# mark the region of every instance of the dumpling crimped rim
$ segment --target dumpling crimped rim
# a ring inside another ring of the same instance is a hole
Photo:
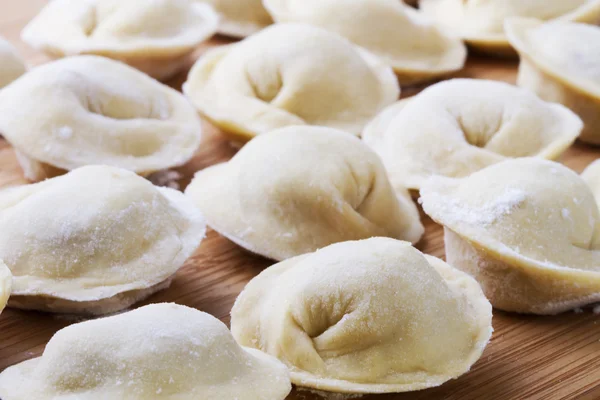
[[[200,43],[212,36],[216,33],[219,21],[219,17],[212,7],[204,3],[190,1],[190,10],[205,20],[205,27],[198,26],[195,33],[189,32],[176,40],[171,39],[164,41],[153,39],[140,40],[130,43],[124,41],[109,43],[99,43],[79,42],[72,43],[54,42],[45,31],[45,25],[42,19],[43,14],[34,18],[21,32],[21,39],[32,47],[40,49],[56,56],[66,56],[92,54],[101,55],[109,57],[160,58],[174,57],[189,52]],[[88,0],[82,0],[82,2],[93,3]],[[46,7],[55,6],[51,4]]]
[[[505,32],[496,34],[466,35],[462,36],[463,40],[469,45],[479,50],[486,52],[490,52],[503,55],[509,55],[514,56],[517,49],[513,48],[514,45],[509,38],[508,33],[505,29]],[[600,23],[600,0],[591,0],[572,11],[557,18],[548,21],[555,21],[560,20],[585,23],[596,24]],[[437,0],[428,0],[430,2]],[[520,17],[511,17],[515,19]]]
[[[346,380],[325,378],[300,369],[287,363],[292,381],[296,385],[305,389],[326,391],[347,394],[376,394],[410,392],[439,386],[468,372],[472,366],[481,356],[491,338],[493,331],[492,322],[492,307],[476,280],[466,273],[455,268],[443,261],[431,255],[422,254],[430,265],[440,276],[456,296],[464,298],[472,305],[472,310],[477,311],[477,317],[473,319],[478,321],[478,334],[471,352],[461,364],[461,371],[456,371],[452,374],[443,374],[428,376],[426,380],[418,382],[397,384],[373,383],[365,383]],[[272,266],[254,279],[261,279],[261,288],[269,288],[277,285],[277,278],[314,253],[310,253],[291,258]],[[255,288],[253,295],[245,301],[251,301],[251,299],[265,298],[260,293],[264,294],[264,290],[257,292]],[[244,292],[236,299],[236,303],[242,299]],[[231,329],[235,336],[237,330]]]
[[[265,400],[283,400],[291,390],[289,374],[284,365],[275,358],[257,350],[238,345],[225,325],[215,317],[192,308],[172,303],[158,303],[145,306],[126,313],[74,324],[58,331],[51,339],[43,354],[7,368],[0,375],[0,393],[5,400],[52,400],[60,398],[73,398],[90,400],[105,399],[149,399],[145,386],[159,383],[176,385],[177,391],[168,395],[162,391],[160,385],[155,398],[176,399],[224,399],[223,395],[235,395],[245,399],[255,399],[258,393]],[[135,353],[141,360],[135,358],[126,360],[131,363],[139,363],[157,358],[155,351],[163,357],[168,357],[167,350],[191,349],[189,353],[178,354],[184,359],[165,360],[165,365],[157,375],[155,365],[149,372],[142,365],[132,370],[120,367],[116,369],[121,375],[111,375],[113,366],[109,363],[120,361],[125,355],[116,353],[113,360],[106,355],[114,347],[133,346],[137,343],[126,343],[140,336],[146,336],[141,352]],[[79,373],[72,361],[84,360],[89,371],[97,370],[99,376],[74,385],[68,385],[55,378],[54,373],[66,379],[73,378],[69,375]],[[54,361],[66,352],[71,351],[68,340],[77,337],[75,358],[55,367],[43,359],[48,356]],[[206,371],[210,366],[219,369],[212,381],[202,376],[195,385],[182,385],[182,380]],[[126,340],[120,341],[109,333],[116,333],[117,328],[125,330]],[[187,373],[182,376],[175,376],[186,363],[195,368],[183,369]],[[185,317],[190,324],[183,327],[175,324]],[[91,350],[86,348],[87,342],[91,345],[107,347]],[[160,329],[160,322],[170,323],[163,333]],[[272,385],[267,388],[259,387],[258,382]],[[55,354],[47,355],[50,345]],[[202,355],[210,355],[207,361]],[[203,393],[204,389],[209,389],[207,394]],[[57,390],[57,386],[67,391]],[[89,354],[82,354],[85,349]],[[42,367],[42,372],[36,369]]]
[[[220,61],[227,56],[229,52],[239,46],[244,46],[244,41],[217,47],[209,50],[195,63],[189,72],[186,82],[182,85],[182,91],[203,117],[218,128],[230,139],[241,142],[246,142],[264,131],[264,124],[254,122],[247,118],[232,115],[231,110],[227,109],[223,110],[215,106],[215,99],[208,93],[203,93],[207,84],[210,80],[213,72],[218,66]],[[379,58],[362,48],[349,42],[374,73],[382,89],[381,103],[378,108],[380,110],[397,99],[400,94],[400,87],[393,69]],[[278,112],[285,114],[295,121],[294,125],[308,124],[299,117],[285,110],[277,108]],[[346,41],[346,39],[333,33],[328,33]],[[257,98],[250,98],[256,101],[263,101]],[[357,135],[361,132],[350,132]],[[295,25],[306,25],[304,24],[291,24]]]
[[[15,365],[9,367],[0,373],[0,376],[5,375],[5,379],[0,379],[0,390],[3,390],[2,380],[9,380],[14,386],[18,381],[20,387],[37,388],[36,379],[32,376],[37,366],[41,361],[41,356],[27,360]],[[279,367],[281,363],[276,363],[273,357],[269,356],[261,351],[248,347],[240,346],[248,355],[264,365],[275,367]],[[43,398],[36,397],[35,400],[55,400],[57,399],[55,395],[51,395]],[[97,396],[92,394],[89,398],[91,400],[98,400],[105,399],[101,393],[98,398]],[[263,376],[259,374],[255,374],[255,378],[258,379]],[[7,397],[6,400],[11,400],[13,397]],[[19,397],[18,400],[26,399],[23,397]],[[88,399],[87,395],[84,399]]]
[[[547,145],[540,151],[532,156],[552,160],[556,159],[574,143],[583,128],[583,123],[576,114],[561,104],[544,101],[545,105],[561,117],[562,135]],[[403,110],[409,104],[420,96],[420,94],[399,101],[385,108],[366,126],[362,134],[362,140],[379,154],[385,154],[386,146],[385,136],[393,121]],[[389,169],[388,174],[393,183],[400,183],[412,190],[419,190],[424,181],[423,177],[413,174],[400,174]],[[482,154],[487,154],[491,161],[500,161],[504,159],[519,158],[504,155],[470,143],[465,137],[466,146],[478,147],[478,151]],[[488,82],[497,85],[509,85],[501,82],[481,80],[472,80],[473,83],[478,82],[482,84]],[[456,82],[464,81],[463,79],[446,80],[438,85],[446,85]],[[516,90],[523,90],[516,87],[512,87]],[[430,90],[437,85],[431,85]],[[390,157],[395,156],[391,152]]]
[[[115,310],[122,309],[122,302],[128,305],[140,300],[161,289],[168,287],[174,275],[197,248],[200,242],[204,238],[206,229],[205,219],[199,210],[180,192],[173,189],[162,187],[154,187],[164,199],[168,201],[169,206],[185,217],[189,224],[183,232],[178,236],[179,248],[173,258],[154,274],[146,276],[145,279],[117,285],[108,285],[89,287],[79,286],[67,291],[64,285],[54,284],[55,279],[36,278],[29,276],[13,276],[13,291],[10,303],[20,308],[35,308],[40,304],[49,309],[71,309],[75,312],[81,311],[86,313],[97,314],[104,314],[104,309]]]
[[[588,285],[594,282],[600,287],[600,273],[596,271],[578,269],[557,264],[549,260],[539,260],[520,253],[489,234],[488,230],[481,226],[463,223],[458,219],[449,217],[440,205],[444,196],[437,196],[438,188],[451,189],[459,187],[461,178],[451,178],[438,176],[430,179],[421,190],[421,197],[419,201],[425,212],[437,223],[443,226],[448,230],[457,235],[477,251],[482,252],[493,259],[506,264],[518,271],[528,272],[532,271],[543,272],[547,277],[562,280],[567,280],[574,285],[581,284]],[[570,303],[558,302],[546,305],[543,309],[535,313],[554,314],[581,304],[584,300],[577,298]],[[597,297],[593,299],[600,299],[600,291]]]
[[[508,38],[512,46],[517,50],[519,54],[542,71],[567,87],[586,96],[600,99],[600,83],[575,74],[566,74],[558,67],[537,52],[532,46],[527,37],[527,32],[544,24],[544,22],[535,19],[527,18],[511,18],[505,22],[505,29]],[[600,0],[597,5],[600,14]]]
[[[424,81],[430,80],[442,75],[446,75],[457,71],[463,68],[467,55],[467,49],[461,39],[453,34],[443,27],[439,26],[435,26],[436,32],[445,45],[444,50],[440,52],[439,62],[431,65],[418,65],[422,59],[416,56],[408,62],[394,57],[386,57],[385,53],[380,54],[370,49],[366,46],[361,48],[384,60],[384,62],[390,65],[403,85],[408,85],[420,83]],[[282,20],[279,22],[295,21],[294,14],[285,10],[277,1],[265,0],[264,2],[265,7],[274,18],[276,20]],[[422,24],[421,17],[418,11],[410,7],[400,3],[398,7],[405,10],[406,16],[415,20],[414,25]],[[320,28],[327,29],[326,24],[319,24]],[[298,22],[307,23],[311,22],[299,20]],[[338,33],[336,30],[332,30],[333,33]],[[362,45],[355,43],[358,47]]]
[[[205,207],[208,203],[212,205],[201,209],[208,224],[212,229],[232,242],[253,253],[270,259],[279,260],[286,258],[283,254],[272,250],[267,246],[262,246],[249,243],[235,234],[237,227],[245,225],[239,206],[238,196],[233,185],[227,184],[222,178],[222,172],[229,167],[225,162],[205,169],[197,173],[194,178],[199,186],[203,188],[211,187],[207,195],[216,197],[217,201],[203,202]],[[406,196],[402,191],[395,191],[399,203],[404,205],[413,204],[411,209],[414,218],[419,219],[419,213],[411,198]],[[412,239],[413,244],[419,241],[423,233],[423,226],[419,224],[412,227],[409,235]],[[268,245],[268,231],[262,242]],[[196,193],[196,196],[203,196],[206,191],[202,193]],[[187,195],[193,190],[186,190]]]
[[[65,58],[38,67],[16,80],[0,94],[0,102],[5,101],[9,105],[12,98],[11,91],[17,91],[23,86],[28,93],[33,91],[29,80],[38,80],[50,76],[62,76],[61,72],[74,75],[78,74],[83,65],[90,68],[111,68],[112,73],[122,72],[139,78],[138,85],[148,87],[154,92],[159,94],[172,110],[176,110],[177,118],[162,119],[139,117],[123,119],[106,116],[90,110],[82,103],[64,120],[66,114],[62,108],[48,112],[45,108],[43,124],[33,125],[39,130],[32,132],[23,130],[15,117],[5,118],[2,135],[16,148],[19,161],[31,179],[37,180],[38,170],[71,170],[90,164],[105,164],[130,170],[142,175],[173,167],[181,166],[191,159],[200,145],[202,138],[202,130],[201,121],[193,107],[182,94],[121,62],[98,56],[86,55]],[[118,152],[112,149],[90,144],[95,137],[86,130],[99,129],[103,135],[117,141],[120,137],[113,132],[118,130],[124,138],[129,131],[136,133],[142,129],[142,123],[146,124],[145,130],[171,129],[175,134],[156,144],[152,151],[137,155],[131,150]],[[76,138],[77,134],[69,124],[74,124],[80,128],[84,146],[76,146],[71,140],[61,140],[52,129],[56,126],[58,121],[53,120],[57,114],[61,116],[69,134]],[[52,82],[54,88],[59,87],[67,94],[54,90],[57,97],[62,96],[70,101],[78,92],[70,87],[71,81],[64,84]],[[39,143],[41,137],[53,146],[31,145],[36,142],[30,137],[35,137]],[[31,106],[35,110],[40,110],[40,106]],[[84,118],[88,125],[81,124]]]

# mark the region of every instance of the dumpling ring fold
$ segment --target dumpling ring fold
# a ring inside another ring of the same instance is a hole
[[[367,240],[338,243],[314,252],[289,259],[266,269],[249,283],[236,301],[232,311],[232,334],[241,345],[259,349],[280,359],[290,369],[292,382],[298,386],[341,393],[384,393],[413,391],[436,386],[464,374],[481,355],[491,336],[491,307],[475,280],[435,257],[422,254],[408,243],[387,238],[372,238]]]

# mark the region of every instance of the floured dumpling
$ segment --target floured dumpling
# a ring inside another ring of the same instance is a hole
[[[259,134],[278,128],[293,125],[318,125],[340,129],[358,135],[366,123],[384,107],[397,99],[400,91],[397,80],[392,70],[376,57],[354,46],[340,36],[309,25],[297,24],[275,24],[239,43],[210,50],[193,66],[183,90],[203,115],[234,139],[246,141]]]
[[[165,80],[178,72],[186,65],[189,56],[199,44],[213,35],[217,30],[219,18],[211,6],[192,0],[52,0],[42,10],[25,28],[22,33],[22,39],[33,47],[41,50],[54,57],[61,57],[85,54],[101,55],[125,62],[157,79]]]
[[[496,164],[462,179],[432,178],[421,189],[423,210],[445,228],[446,257],[450,264],[468,273],[479,281],[486,295],[494,307],[508,311],[539,314],[554,314],[600,300],[600,213],[592,191],[576,173],[558,163],[534,158],[521,158]]]
[[[0,312],[3,310],[7,303],[11,292],[12,282],[12,276],[10,271],[3,261],[0,259]]]
[[[467,372],[482,353],[491,336],[492,309],[475,280],[438,259],[421,253],[406,242],[385,238],[372,238],[367,240],[338,243],[312,253],[292,258],[268,268],[251,281],[236,300],[231,317],[232,334],[242,346],[254,347],[278,358],[289,367],[293,384],[316,389],[347,393],[379,393],[412,391],[440,385]]]
[[[558,102],[570,108],[581,117],[585,125],[580,140],[600,146],[600,27],[584,24],[557,22],[543,24],[539,21],[523,19],[512,19],[507,24],[507,31],[511,42],[521,56],[518,79],[518,85],[530,89],[546,100]]]
[[[264,7],[261,0],[195,0],[211,4],[220,16],[219,33],[224,35],[241,38],[255,33],[273,23],[272,19]]]
[[[91,166],[79,168],[65,175],[39,183],[0,190],[0,257],[12,271],[13,283],[10,307],[68,313],[101,314],[121,310],[161,289],[169,286],[172,277],[198,246],[205,233],[204,219],[191,202],[181,193],[172,189],[156,187],[146,180],[128,171],[108,166]]]
[[[592,163],[582,172],[581,176],[588,185],[592,191],[597,202],[600,207],[600,159],[598,159]]]
[[[0,395],[3,400],[76,400],[147,400],[151,399],[188,400],[283,400],[291,389],[288,373],[283,365],[274,358],[254,349],[239,347],[224,324],[209,314],[180,305],[164,303],[150,305],[119,315],[75,324],[58,331],[48,343],[42,356],[10,367],[0,374]]]
[[[332,243],[375,236],[385,236],[417,242],[425,231],[419,219],[419,214],[406,189],[401,187],[392,188],[378,157],[356,137],[330,128],[296,126],[276,130],[260,136],[245,146],[228,162],[199,171],[185,192],[202,211],[211,227],[244,248],[267,257],[280,260],[316,250]]]
[[[468,44],[482,51],[504,54],[515,54],[504,31],[504,21],[511,17],[529,17],[544,20],[550,20],[557,19],[595,24],[600,23],[600,0],[420,0],[420,7],[423,12],[430,16],[442,25],[462,36]]]
[[[342,35],[354,43],[370,51],[392,67],[397,74],[402,84],[409,84],[430,79],[462,69],[466,58],[466,47],[458,37],[451,36],[437,27],[418,11],[397,0],[264,0],[265,6],[277,22],[300,22],[315,25]]]
[[[7,40],[0,36],[0,89],[6,86],[13,81],[26,72],[26,67],[23,61],[17,53],[13,46]]]
[[[57,175],[84,165],[102,164],[125,168],[143,175],[183,164],[191,158],[200,144],[201,134],[201,122],[195,110],[180,93],[119,62],[96,56],[79,56],[67,58],[37,67],[0,92],[0,131],[16,149],[26,177],[34,181]]]
[[[365,142],[376,151],[383,161],[392,182],[413,189],[419,189],[425,179],[432,175],[462,177],[510,157],[535,156],[552,159],[556,158],[571,145],[582,130],[582,122],[573,112],[558,104],[546,103],[528,91],[501,82],[469,79],[455,79],[433,85],[413,98],[401,101],[387,108],[367,126],[363,135]]]

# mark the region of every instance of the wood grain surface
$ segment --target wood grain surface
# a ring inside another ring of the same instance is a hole
[[[469,373],[438,388],[412,393],[363,397],[370,400],[409,399],[422,400],[445,399],[462,400],[569,399],[600,400],[600,315],[595,315],[589,307],[581,312],[570,312],[551,317],[524,316],[495,311],[493,322],[495,331],[491,342],[482,357]],[[194,255],[180,271],[170,288],[153,296],[142,304],[169,301],[197,308],[228,322],[230,309],[235,298],[247,282],[272,262],[250,254],[211,231]],[[0,371],[9,366],[41,354],[46,343],[57,330],[74,322],[74,318],[7,309],[0,316]],[[44,56],[29,48],[19,40],[19,33],[24,24],[47,2],[43,0],[0,0],[0,34],[9,39],[32,66],[47,61]],[[178,170],[182,175],[181,186],[185,187],[195,171],[230,158],[236,151],[219,134],[217,130],[206,124],[202,146],[192,161]],[[458,76],[484,78],[514,82],[517,65],[516,61],[504,61],[495,59],[473,58]],[[0,186],[26,183],[9,144],[0,138]],[[600,155],[600,150],[577,143],[560,160],[578,172]],[[416,246],[423,251],[441,257],[445,256],[441,228],[424,216],[426,234],[424,240]],[[289,399],[315,399],[320,398],[308,392],[297,391],[290,395]],[[417,93],[420,88],[403,89],[403,97]],[[170,84],[178,88],[185,77],[185,72]],[[227,42],[228,40],[216,38],[208,46]]]

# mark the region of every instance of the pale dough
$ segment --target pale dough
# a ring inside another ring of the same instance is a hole
[[[461,177],[508,158],[531,156],[555,159],[573,143],[583,128],[581,120],[572,112],[560,104],[547,103],[528,91],[502,82],[476,79],[454,79],[433,85],[412,98],[401,101],[387,108],[367,126],[363,134],[363,139],[382,159],[393,184],[417,190],[428,177],[434,175]]]
[[[34,181],[57,175],[84,165],[97,164],[109,165],[128,169],[143,175],[184,164],[192,157],[201,143],[201,121],[193,107],[182,94],[122,63],[98,56],[76,56],[66,58],[36,67],[0,92],[0,131],[15,148],[27,178]]]
[[[49,2],[40,12],[23,30],[22,39],[34,48],[41,50],[54,57],[62,57],[86,54],[101,55],[125,62],[157,79],[164,80],[174,75],[187,65],[189,56],[199,44],[212,36],[217,30],[219,18],[213,8],[206,4],[191,0],[54,0]]]
[[[561,22],[542,23],[538,21],[527,19],[512,19],[507,22],[507,33],[512,44],[518,51],[521,57],[517,82],[519,86],[532,90],[544,99],[564,104],[580,116],[585,125],[580,140],[600,146],[600,27],[584,24]]]
[[[283,365],[274,358],[256,350],[240,347],[224,324],[209,314],[180,305],[163,303],[150,305],[119,315],[75,324],[60,330],[49,341],[42,356],[17,364],[0,373],[0,395],[3,400],[150,400],[284,400],[291,389],[289,374]]]
[[[446,261],[477,279],[494,308],[522,313],[554,314],[595,302],[600,300],[600,213],[592,191],[583,179],[562,164],[535,158],[521,158],[498,163],[461,179],[439,177],[431,178],[421,189],[421,201],[424,211],[436,221],[445,227]]]
[[[26,67],[24,62],[18,54],[13,46],[7,40],[0,36],[0,89],[6,86],[10,83],[15,80],[26,72]]]
[[[210,4],[218,12],[220,19],[218,33],[225,35],[240,38],[246,37],[259,31],[274,22],[264,7],[261,0],[195,0]]]
[[[492,308],[475,280],[437,258],[421,253],[407,242],[386,238],[372,238],[335,244],[311,253],[292,258],[268,268],[252,280],[236,300],[231,317],[232,334],[241,345],[257,348],[280,359],[290,369],[292,382],[298,386],[341,393],[380,393],[413,391],[436,386],[464,374],[481,355],[491,336]]]
[[[544,20],[554,20],[573,21],[594,24],[600,23],[600,0],[420,0],[420,8],[427,15],[431,17],[443,26],[461,36],[471,46],[481,51],[507,55],[514,55],[514,51],[507,38],[504,28],[505,21],[512,17],[526,17]]]
[[[198,246],[205,233],[205,221],[191,202],[180,192],[171,189],[155,187],[148,181],[129,171],[105,166],[89,166],[74,170],[66,175],[35,184],[14,187],[0,191],[0,255],[13,274],[13,283],[10,307],[69,313],[102,314],[122,309],[169,285],[171,278]]]
[[[11,292],[12,284],[12,276],[10,271],[4,262],[0,259],[0,312],[3,310],[7,303]]]
[[[400,92],[397,80],[391,68],[378,58],[358,48],[340,36],[310,25],[296,24],[276,24],[238,43],[210,50],[194,65],[184,86],[184,91],[201,113],[223,131],[235,140],[246,141],[257,135],[274,129],[292,125],[317,125],[340,129],[358,135],[368,121],[383,108],[396,100]]]
[[[391,186],[379,158],[357,138],[344,132],[322,127],[295,126],[276,130],[258,137],[246,145],[228,162],[199,171],[185,192],[201,210],[212,228],[248,250],[276,260],[281,260],[312,251],[336,242],[379,236],[387,236],[414,242],[419,240],[424,230],[416,207],[405,188]]]
[[[397,0],[264,0],[265,6],[277,22],[298,22],[311,24],[337,33],[379,57],[393,68],[402,84],[413,84],[451,73],[461,69],[464,65],[467,53],[466,48],[461,39],[445,32],[418,11]]]

